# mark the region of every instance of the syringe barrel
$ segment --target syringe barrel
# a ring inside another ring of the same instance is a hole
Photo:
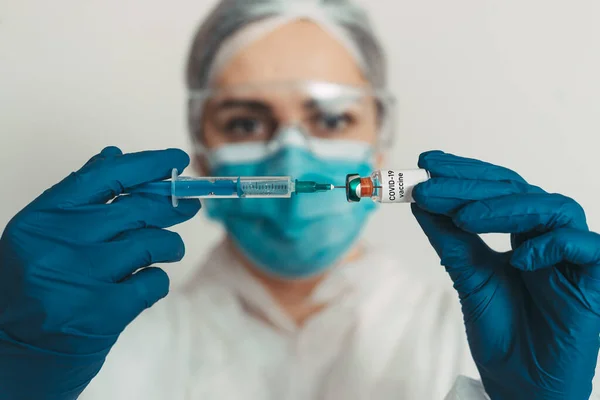
[[[291,177],[287,176],[280,176],[278,177],[239,177],[238,182],[238,193],[239,197],[244,198],[289,198],[295,190],[295,185]]]
[[[176,206],[179,199],[184,198],[290,198],[295,189],[295,184],[292,178],[288,176],[264,177],[207,177],[191,178],[178,176],[177,171],[173,169],[171,183],[171,196],[173,201],[173,205]]]

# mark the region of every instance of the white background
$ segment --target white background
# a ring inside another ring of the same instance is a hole
[[[597,176],[600,127],[600,4],[599,0],[421,0],[417,1],[367,0],[368,7],[389,53],[393,90],[399,98],[397,144],[389,156],[388,167],[413,168],[421,150],[440,149],[508,166],[548,191],[561,192],[575,198],[586,208],[591,228],[600,229],[600,181]],[[177,147],[189,150],[186,134],[183,66],[192,33],[213,2],[201,0],[0,0],[0,229],[29,201],[107,145],[117,145],[125,151]],[[379,212],[368,229],[368,238],[392,244],[410,267],[440,269],[438,260],[405,205],[391,205]],[[181,265],[167,267],[179,284],[221,235],[217,227],[200,217],[176,229],[183,234],[189,254]],[[494,247],[506,247],[505,238],[491,237]]]

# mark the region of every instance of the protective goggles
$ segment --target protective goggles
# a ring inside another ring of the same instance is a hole
[[[374,143],[376,148],[385,148],[392,143],[394,122],[393,118],[395,102],[394,98],[386,91],[369,88],[314,81],[304,81],[288,83],[244,85],[227,88],[193,91],[189,92],[189,124],[197,151],[204,152],[226,145],[251,143],[268,145],[281,133],[287,131],[291,128],[302,133],[308,142],[313,140],[321,142],[328,140],[341,141],[360,141]]]

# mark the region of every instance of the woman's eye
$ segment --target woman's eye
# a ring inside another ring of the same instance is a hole
[[[254,136],[263,134],[266,127],[264,126],[263,122],[259,120],[254,118],[239,117],[229,120],[225,125],[225,130],[228,135],[237,136]]]
[[[315,118],[317,127],[319,130],[331,132],[339,132],[344,130],[348,128],[353,122],[353,118],[346,114],[321,114]]]

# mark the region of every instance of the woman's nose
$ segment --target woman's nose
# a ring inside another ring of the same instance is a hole
[[[305,149],[310,150],[310,140],[307,132],[298,124],[291,124],[289,125],[283,126],[276,132],[274,136],[268,144],[269,148],[273,153],[281,149],[288,147],[304,148]]]

